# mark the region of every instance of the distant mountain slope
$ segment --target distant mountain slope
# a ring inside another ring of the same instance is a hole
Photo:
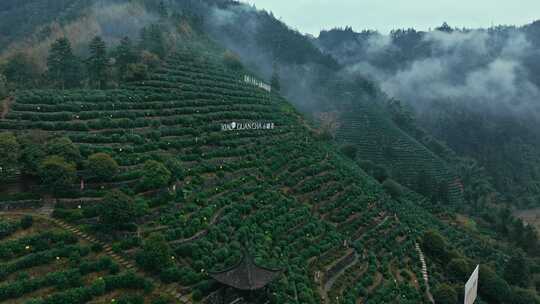
[[[529,191],[537,181],[540,168],[540,151],[538,130],[540,113],[537,101],[540,97],[540,51],[540,21],[522,27],[500,26],[484,29],[455,29],[446,24],[429,32],[418,31],[411,29],[394,31],[387,35],[371,31],[355,32],[350,28],[322,31],[315,42],[321,50],[330,54],[338,61],[346,66],[348,70],[360,72],[378,82],[386,93],[413,107],[418,114],[418,123],[437,138],[445,142],[460,155],[476,158],[486,169],[497,189],[515,206],[534,206],[538,196],[537,191]]]
[[[70,0],[60,0],[54,1],[40,0],[5,0],[0,3],[0,47],[0,51],[11,43],[15,41],[19,40],[23,37],[27,38],[35,34],[37,30],[41,27],[54,21],[59,21],[63,23],[73,20],[80,16],[81,12],[90,4],[90,1]],[[40,32],[41,36],[46,38],[47,32]]]

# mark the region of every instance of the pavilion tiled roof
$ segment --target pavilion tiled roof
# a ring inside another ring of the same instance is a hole
[[[275,279],[281,274],[281,270],[272,269],[256,265],[252,258],[248,255],[244,255],[241,261],[236,265],[226,270],[209,273],[216,281],[240,290],[255,290],[263,288]]]

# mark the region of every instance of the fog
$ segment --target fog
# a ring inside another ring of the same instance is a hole
[[[361,55],[353,59],[337,57],[340,61],[345,62],[346,70],[352,73],[361,73],[375,79],[388,95],[408,102],[421,110],[433,101],[448,100],[479,104],[493,109],[512,110],[523,112],[538,108],[540,92],[531,77],[534,71],[526,68],[525,62],[529,55],[535,52],[534,47],[523,32],[516,31],[501,41],[494,43],[495,35],[484,30],[463,31],[448,32],[436,31],[425,33],[419,45],[427,50],[425,56],[414,56],[407,59],[405,66],[390,66],[380,63],[380,58],[393,53],[397,47],[391,41],[390,36],[374,35],[368,38],[364,52],[359,46],[358,51]],[[350,53],[351,45],[344,45]],[[337,54],[343,54],[345,50],[339,50]]]

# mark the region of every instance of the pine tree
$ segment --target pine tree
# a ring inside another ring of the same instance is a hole
[[[279,92],[281,89],[279,73],[279,69],[276,62],[273,65],[273,72],[271,80],[271,86],[273,91]]]
[[[163,34],[164,29],[157,24],[153,24],[148,27],[143,28],[141,31],[141,42],[140,49],[147,50],[152,53],[157,55],[161,58],[164,58],[166,54],[166,47],[165,40]]]
[[[8,84],[7,79],[4,75],[0,73],[0,99],[2,99],[6,96],[8,95]]]
[[[168,17],[168,13],[167,8],[164,2],[165,1],[160,1],[158,9],[158,12],[161,18],[164,19]]]
[[[116,64],[118,68],[118,75],[121,80],[125,79],[128,68],[129,65],[136,62],[136,55],[131,41],[127,36],[121,40],[120,44],[116,50]]]
[[[49,78],[63,89],[67,87],[72,87],[78,85],[80,82],[80,66],[78,60],[73,54],[70,42],[67,38],[61,38],[52,44],[47,60],[48,74]]]
[[[90,42],[90,56],[87,61],[90,81],[90,83],[101,89],[105,87],[107,80],[108,61],[107,54],[106,45],[102,38],[97,36]]]

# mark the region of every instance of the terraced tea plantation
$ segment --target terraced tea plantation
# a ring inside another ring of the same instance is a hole
[[[143,303],[145,299],[150,299],[153,295],[154,286],[151,281],[120,264],[106,252],[101,244],[79,237],[71,231],[67,230],[55,222],[40,217],[18,216],[13,215],[2,217],[0,224],[3,229],[0,238],[0,302],[19,303],[81,303],[85,302],[102,303]]]
[[[0,120],[0,130],[18,133],[34,129],[68,137],[79,147],[83,158],[99,152],[110,154],[120,166],[120,172],[109,180],[85,179],[84,169],[78,172],[81,180],[54,198],[37,201],[43,208],[50,207],[55,222],[37,217],[31,228],[23,229],[17,226],[17,216],[2,217],[2,227],[14,227],[0,241],[1,271],[0,301],[9,300],[17,303],[161,303],[158,294],[175,303],[211,302],[224,287],[209,277],[209,272],[225,269],[237,263],[247,249],[259,265],[283,270],[278,279],[269,286],[268,299],[271,303],[335,303],[427,303],[421,263],[415,245],[426,228],[436,225],[462,243],[473,242],[470,237],[439,221],[414,203],[423,198],[413,195],[398,202],[386,195],[377,182],[360,170],[356,164],[336,152],[335,148],[305,127],[301,116],[281,96],[242,82],[244,73],[232,72],[223,66],[218,56],[198,56],[187,50],[171,57],[152,77],[117,90],[23,91],[17,94],[5,119]],[[111,189],[121,189],[142,206],[133,225],[114,233],[104,232],[98,213],[104,197]],[[160,263],[158,269],[146,269],[140,257],[153,239],[164,241],[165,263]],[[154,186],[147,183],[147,161],[165,164],[170,174],[164,185]],[[275,129],[222,131],[221,124],[242,122],[274,123]],[[393,164],[397,166],[409,155],[432,157],[428,152],[408,151],[411,145],[404,143],[405,152],[399,151]],[[35,208],[23,212],[36,214]],[[88,237],[82,240],[75,232]],[[478,257],[471,248],[471,257]]]
[[[398,128],[387,116],[387,114],[381,112],[373,105],[359,103],[354,110],[343,114],[341,125],[337,132],[337,139],[341,142],[353,144],[358,147],[359,158],[363,160],[370,160],[377,164],[387,166],[390,170],[393,177],[401,183],[408,186],[414,186],[418,179],[419,172],[424,172],[433,183],[432,187],[437,188],[440,183],[447,185],[450,203],[457,203],[463,201],[463,195],[460,188],[460,182],[455,174],[450,170],[448,165],[441,159],[423,145]]]

